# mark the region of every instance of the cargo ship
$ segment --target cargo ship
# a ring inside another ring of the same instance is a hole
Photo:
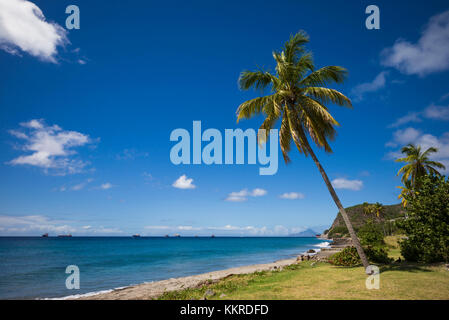
[[[58,237],[64,237],[62,238],[68,237],[72,237],[72,235],[71,234],[67,234],[65,235],[58,235]]]
[[[48,233],[46,233],[41,236],[45,238],[49,237]]]

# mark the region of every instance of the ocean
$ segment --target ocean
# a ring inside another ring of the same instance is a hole
[[[213,238],[199,237],[164,238],[160,237],[79,237],[63,238],[51,237],[47,238],[35,237],[0,237],[0,299],[26,299],[57,298],[96,292],[147,282],[192,275],[244,265],[273,262],[280,259],[291,258],[311,248],[317,249],[328,244],[323,240],[315,238],[275,237],[217,237]],[[80,272],[80,289],[67,289],[65,283],[68,276],[65,272],[68,265],[76,265]]]

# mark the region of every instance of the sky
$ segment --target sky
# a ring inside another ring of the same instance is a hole
[[[306,48],[314,53],[315,66],[338,65],[349,69],[348,80],[335,88],[351,98],[354,109],[328,106],[340,125],[331,155],[314,148],[345,207],[365,202],[398,203],[400,179],[396,174],[401,165],[394,162],[403,144],[412,143],[440,148],[433,158],[449,166],[449,4],[445,1],[302,1],[126,1],[49,1],[0,0],[0,235],[39,235],[43,233],[106,236],[182,234],[187,235],[282,236],[311,228],[320,232],[331,225],[337,210],[313,161],[291,148],[291,164],[285,165],[279,153],[279,169],[275,175],[259,175],[259,164],[227,165],[175,165],[170,160],[170,150],[175,144],[170,138],[171,131],[181,127],[192,133],[193,121],[201,121],[202,129],[257,129],[263,121],[262,116],[236,123],[236,108],[243,102],[261,93],[240,91],[237,82],[240,72],[258,68],[274,69],[272,50],[279,50],[291,34],[304,29],[311,38]],[[373,3],[380,8],[380,29],[367,30],[365,8]],[[66,29],[66,6],[79,6],[80,29]]]

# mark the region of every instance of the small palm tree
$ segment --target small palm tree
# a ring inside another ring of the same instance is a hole
[[[304,46],[309,40],[307,35],[301,31],[291,36],[280,52],[273,52],[273,56],[276,63],[275,74],[261,69],[254,71],[243,71],[240,76],[239,83],[241,89],[246,90],[251,88],[264,90],[262,89],[271,88],[271,94],[246,101],[239,106],[237,112],[237,121],[263,113],[266,117],[260,128],[266,131],[259,130],[259,143],[265,142],[269,134],[269,130],[274,127],[278,119],[281,119],[279,136],[281,150],[286,164],[291,160],[288,155],[292,139],[300,153],[311,156],[319,170],[329,191],[339,210],[344,220],[353,242],[366,269],[369,265],[365,254],[355,233],[349,218],[338,197],[327,175],[309,143],[308,136],[319,148],[323,148],[327,152],[333,152],[327,140],[333,140],[336,133],[335,127],[338,123],[329,112],[326,105],[331,103],[352,108],[351,102],[346,96],[336,90],[326,87],[329,83],[342,83],[347,74],[347,70],[338,66],[327,66],[316,70],[313,62],[311,53],[305,51]]]
[[[378,202],[376,202],[373,206],[373,212],[375,213],[378,218],[382,215],[384,208],[382,204]]]
[[[362,205],[363,211],[365,215],[369,215],[371,212],[371,206],[368,202],[364,202]]]
[[[397,188],[401,189],[401,193],[399,194],[398,199],[401,199],[402,204],[404,208],[406,207],[408,202],[406,198],[407,198],[408,195],[412,195],[415,193],[412,188],[410,180],[405,180],[404,182],[404,186],[398,186]]]
[[[441,169],[445,169],[445,167],[442,163],[434,161],[429,160],[429,155],[438,151],[438,149],[431,147],[422,153],[421,146],[417,146],[410,144],[401,149],[401,152],[407,156],[396,160],[396,162],[403,162],[407,164],[398,171],[397,175],[403,174],[401,181],[406,185],[406,181],[410,181],[410,186],[415,189],[418,180],[426,174],[430,174],[441,175],[435,168]]]

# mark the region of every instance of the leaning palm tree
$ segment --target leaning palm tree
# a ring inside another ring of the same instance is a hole
[[[292,139],[300,153],[311,156],[323,177],[324,181],[344,220],[353,242],[366,269],[369,265],[365,254],[355,233],[349,218],[338,197],[327,175],[315,154],[309,142],[309,137],[319,148],[323,148],[327,152],[333,152],[327,140],[333,140],[336,133],[335,127],[338,123],[329,112],[326,105],[330,103],[348,107],[352,107],[351,101],[343,94],[326,86],[332,83],[341,83],[346,78],[347,70],[338,66],[327,66],[317,70],[315,69],[311,53],[306,51],[304,47],[309,40],[308,36],[301,31],[291,36],[280,52],[272,52],[276,63],[275,74],[261,69],[254,71],[242,71],[239,80],[239,85],[242,90],[255,89],[270,89],[270,94],[244,102],[237,109],[237,121],[263,113],[265,117],[260,129],[258,137],[260,143],[264,143],[269,135],[269,130],[274,127],[277,120],[281,118],[279,137],[282,154],[286,163],[290,161],[289,154]]]
[[[397,175],[403,174],[402,179],[401,179],[405,186],[407,181],[411,181],[409,185],[413,188],[417,187],[417,183],[420,178],[427,174],[431,174],[440,175],[440,174],[435,168],[441,169],[445,169],[445,167],[442,163],[430,160],[429,155],[438,151],[438,149],[431,147],[426,150],[427,151],[422,152],[421,146],[417,146],[410,144],[401,149],[401,152],[406,155],[406,157],[397,159],[396,162],[403,162],[407,164],[398,171]]]

